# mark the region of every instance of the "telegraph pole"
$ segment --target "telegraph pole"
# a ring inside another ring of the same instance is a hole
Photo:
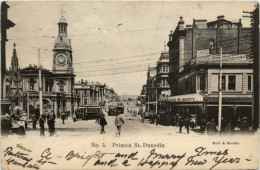
[[[220,134],[221,129],[222,113],[222,47],[220,47],[220,62],[219,77],[219,99],[218,114],[218,133]]]
[[[44,114],[43,113],[43,110],[42,103],[43,105],[42,100],[42,77],[41,72],[40,57],[40,49],[38,49],[38,61],[39,75],[39,101],[40,111],[40,115]]]

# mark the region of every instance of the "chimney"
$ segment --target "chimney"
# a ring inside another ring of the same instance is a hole
[[[179,30],[184,30],[184,24],[183,17],[181,16],[179,21],[178,24]]]

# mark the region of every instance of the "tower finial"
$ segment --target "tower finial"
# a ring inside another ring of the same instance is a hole
[[[166,50],[166,41],[164,41],[164,50]]]
[[[62,7],[60,11],[60,12],[62,15],[63,18],[64,14],[65,13],[66,13],[63,8],[63,4],[62,3]]]
[[[16,45],[15,41],[13,45],[14,47],[15,50]]]

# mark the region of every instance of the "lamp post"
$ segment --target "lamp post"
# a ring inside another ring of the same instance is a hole
[[[55,114],[55,109],[54,105],[55,99],[55,91],[53,91],[52,96],[53,106],[53,110],[52,108],[53,111],[54,116]]]

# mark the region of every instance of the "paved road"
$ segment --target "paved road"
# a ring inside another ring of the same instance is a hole
[[[138,110],[134,102],[129,102],[128,104],[124,103],[125,109],[123,116],[125,123],[122,128],[122,132],[121,136],[136,136],[157,135],[161,136],[186,135],[186,131],[183,127],[183,133],[181,134],[178,133],[178,128],[170,126],[160,126],[162,125],[157,126],[154,124],[150,124],[147,119],[143,124],[140,116],[133,116],[133,113],[127,112],[127,108],[130,110]],[[106,112],[104,111],[106,119],[108,123],[105,127],[106,134],[100,134],[100,125],[94,120],[90,120],[86,121],[84,120],[80,120],[73,122],[71,117],[67,119],[63,125],[61,119],[57,119],[55,124],[56,130],[54,137],[65,136],[69,136],[74,137],[72,136],[85,137],[98,135],[111,136],[115,136],[116,130],[117,132],[114,121],[116,116],[108,116]],[[32,129],[32,124],[29,124],[26,132],[27,136],[39,136],[40,134],[39,130],[39,126],[37,123],[37,129],[35,130]],[[45,132],[46,136],[50,136],[47,130],[47,124],[45,124]],[[199,135],[191,130],[189,135]]]

